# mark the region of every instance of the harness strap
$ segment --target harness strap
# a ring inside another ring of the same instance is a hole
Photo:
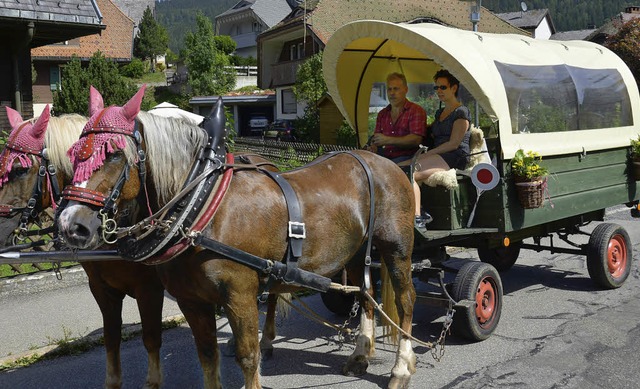
[[[98,206],[104,206],[107,197],[100,192],[80,187],[73,185],[69,185],[64,188],[62,193],[64,200],[73,200],[81,202],[87,203]]]
[[[261,171],[270,177],[278,184],[284,195],[289,215],[288,228],[289,247],[292,255],[290,259],[295,263],[302,254],[302,239],[306,239],[306,233],[305,224],[302,220],[300,204],[297,195],[288,181],[282,177],[279,173],[266,170]]]

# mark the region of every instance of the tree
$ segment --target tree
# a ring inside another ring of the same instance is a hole
[[[636,82],[640,84],[640,19],[636,18],[629,21],[621,25],[617,33],[609,37],[604,44],[604,45],[618,55],[627,65],[630,69],[636,80]]]
[[[327,87],[322,74],[322,53],[320,52],[312,56],[300,65],[297,71],[296,78],[296,83],[293,90],[297,100],[305,102],[307,106],[303,117],[295,123],[298,135],[309,140],[319,141],[319,110],[317,104],[320,99],[327,91]]]
[[[87,67],[83,68],[81,61],[76,55],[68,64],[62,68],[61,81],[61,88],[53,94],[53,102],[56,114],[71,113],[77,113],[83,115],[88,115],[89,89],[92,84],[103,96],[105,106],[114,105],[124,105],[138,89],[135,84],[121,76],[116,63],[108,60],[98,51],[92,56]],[[148,109],[148,104],[143,104],[143,109]]]
[[[229,92],[235,86],[236,78],[235,73],[227,68],[230,64],[229,56],[217,49],[211,21],[201,13],[196,14],[196,22],[197,28],[195,32],[188,33],[185,38],[185,44],[184,57],[189,73],[189,84],[192,89],[192,95],[220,95]]]
[[[169,38],[166,29],[154,19],[151,9],[147,6],[140,21],[138,34],[134,40],[134,53],[136,57],[145,60],[150,60],[151,71],[154,71],[155,67],[155,58],[159,55],[165,54],[168,48],[168,44]]]
[[[214,36],[214,41],[217,49],[226,55],[230,55],[237,49],[237,44],[230,36],[226,35],[219,36]]]

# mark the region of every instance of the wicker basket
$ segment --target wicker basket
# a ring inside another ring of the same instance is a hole
[[[518,182],[518,179],[515,183],[518,195],[519,200],[524,209],[529,209],[538,208],[542,206],[544,200],[543,187],[546,180],[542,178],[538,178],[532,181],[524,181]]]

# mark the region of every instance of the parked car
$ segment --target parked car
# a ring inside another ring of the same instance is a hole
[[[277,140],[281,140],[290,141],[295,140],[294,129],[291,121],[282,119],[278,119],[271,123],[263,133],[263,138],[274,138]]]
[[[261,114],[252,114],[250,117],[249,124],[251,135],[259,135],[263,133],[267,128],[269,124],[269,119],[265,116]]]

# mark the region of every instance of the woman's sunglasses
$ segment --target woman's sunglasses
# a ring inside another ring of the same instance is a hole
[[[446,90],[450,87],[443,85],[439,86],[434,86],[433,89],[434,91],[441,90]]]

